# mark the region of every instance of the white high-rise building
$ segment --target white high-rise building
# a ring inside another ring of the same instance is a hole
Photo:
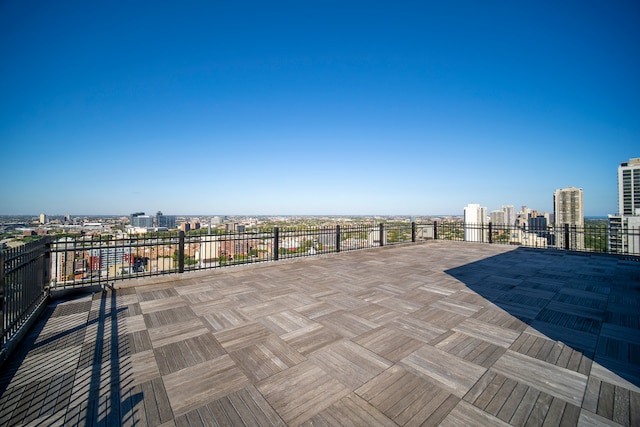
[[[613,253],[624,253],[640,255],[640,158],[633,158],[626,162],[621,163],[618,169],[618,215],[609,215],[609,251]]]
[[[584,220],[583,189],[572,187],[559,189],[554,192],[554,217],[557,236],[556,244],[563,249],[584,250]],[[566,248],[565,228],[568,224],[569,230],[569,246]]]
[[[515,207],[512,205],[502,205],[502,210],[505,214],[505,218],[506,224],[510,226],[514,226],[516,221],[516,214]]]
[[[487,207],[482,207],[478,204],[469,204],[464,209],[464,241],[480,242],[484,242],[487,230],[484,229],[487,227]]]
[[[618,214],[624,216],[640,216],[640,158],[632,158],[627,162],[621,163],[618,169]]]

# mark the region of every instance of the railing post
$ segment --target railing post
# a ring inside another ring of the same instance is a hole
[[[273,258],[276,262],[279,258],[279,227],[274,227],[274,237],[273,254]]]
[[[380,223],[379,226],[379,242],[381,247],[384,246],[384,223]]]
[[[433,236],[434,240],[438,240],[438,222],[436,221],[434,221],[433,228]]]
[[[488,224],[488,229],[489,235],[488,240],[489,238],[489,244],[491,244],[493,243],[492,234],[492,223],[491,220]]]
[[[52,240],[48,235],[45,244],[45,251],[44,260],[45,264],[43,270],[44,274],[43,281],[47,285],[43,285],[47,288],[47,293],[50,293],[50,289],[49,285],[51,281],[51,250]],[[75,251],[74,256],[75,258]]]
[[[416,241],[416,224],[415,222],[411,222],[411,238],[413,243],[417,242]]]
[[[184,256],[185,250],[184,252],[185,235],[184,231],[180,230],[178,235],[179,239],[178,248],[178,273],[183,273],[184,271]]]
[[[568,250],[570,245],[570,238],[569,225],[570,224],[566,223],[564,225],[564,248]]]
[[[340,229],[340,224],[336,225],[336,252],[340,252],[341,248],[340,247],[341,242]]]

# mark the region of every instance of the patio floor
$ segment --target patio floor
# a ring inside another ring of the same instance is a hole
[[[390,425],[516,425],[640,425],[640,262],[613,257],[460,242],[433,241],[421,244],[390,247],[116,283],[117,290],[54,300],[0,372],[0,425],[190,425]]]

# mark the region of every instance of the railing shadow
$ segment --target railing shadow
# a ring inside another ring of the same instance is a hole
[[[518,249],[447,270],[448,274],[464,283],[467,287],[552,340],[562,342],[636,386],[640,386],[640,284],[640,262],[624,260],[611,256],[526,248]]]
[[[144,399],[142,393],[131,393],[132,373],[126,357],[129,353],[127,340],[123,332],[122,323],[126,314],[126,307],[118,307],[116,291],[98,294],[99,299],[90,300],[85,297],[81,302],[67,301],[49,306],[44,312],[22,342],[19,350],[12,355],[3,368],[0,381],[0,425],[25,424],[43,421],[73,426],[88,425],[135,425],[133,409]]]

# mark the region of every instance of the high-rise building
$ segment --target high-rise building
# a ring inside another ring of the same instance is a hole
[[[98,249],[90,249],[88,263],[92,274],[98,273],[102,276],[108,275],[113,276],[131,273],[130,269],[134,262],[134,248],[130,247],[106,247]]]
[[[554,192],[554,214],[556,233],[556,242],[561,248],[575,250],[584,250],[584,218],[583,195],[583,189],[572,187],[559,189]],[[569,231],[569,239],[568,246],[566,248],[565,229],[568,225]]]
[[[502,210],[493,210],[495,211],[491,211],[490,216],[491,223],[495,225],[503,225],[507,224],[505,212]]]
[[[640,158],[633,158],[626,162],[621,163],[618,169],[618,214],[624,216],[640,216]]]
[[[158,211],[156,215],[156,226],[159,227],[166,227],[167,229],[171,229],[176,228],[176,217],[173,215],[163,215],[161,211]]]
[[[528,230],[531,232],[541,233],[547,231],[547,218],[542,215],[537,216],[529,218],[528,223]]]
[[[482,242],[486,241],[485,237],[486,231],[485,229],[487,221],[487,207],[482,207],[478,204],[469,204],[464,209],[464,241]]]
[[[147,215],[143,212],[138,212],[130,215],[130,223],[131,227],[145,228],[149,228],[153,227],[153,217]]]
[[[55,282],[63,282],[74,278],[75,247],[74,243],[72,238],[62,238],[52,244],[51,258],[52,262],[51,267],[53,272],[52,277],[55,277]]]
[[[622,162],[618,168],[618,211],[617,215],[609,215],[609,251],[613,253],[624,253],[640,255],[640,158],[633,158],[626,162]]]
[[[39,216],[39,223],[42,224],[46,224],[47,222],[47,218],[46,214],[42,213]]]
[[[514,226],[516,221],[516,216],[515,207],[512,205],[502,205],[502,210],[505,214],[505,218],[506,224],[510,226]]]
[[[137,212],[130,214],[129,218],[130,222],[130,225],[133,226],[134,220],[136,218],[140,216],[144,216],[146,214],[143,212]]]

